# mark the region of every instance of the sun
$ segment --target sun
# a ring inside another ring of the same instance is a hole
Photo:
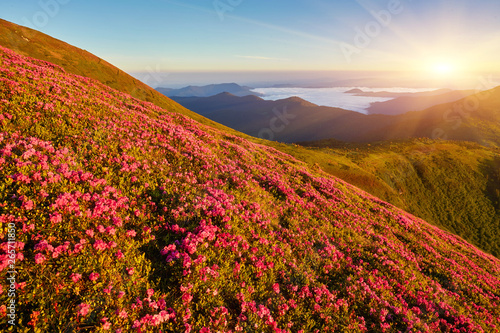
[[[430,70],[435,74],[442,76],[448,76],[452,74],[456,71],[456,66],[453,64],[449,62],[438,62],[440,63],[436,63],[432,64]]]
[[[455,57],[451,56],[442,56],[438,57],[434,57],[421,60],[422,68],[427,74],[437,79],[450,79],[460,75],[463,69],[463,62]]]
[[[471,62],[457,54],[440,54],[436,55],[415,57],[412,63],[408,62],[408,65],[414,68],[413,75],[415,79],[427,81],[430,85],[438,87],[461,87],[466,86],[469,84],[474,72],[474,66],[469,65]]]

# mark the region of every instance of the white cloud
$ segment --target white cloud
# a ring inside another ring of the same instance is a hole
[[[432,89],[391,88],[378,88],[356,87],[337,87],[333,88],[260,88],[252,90],[265,95],[261,98],[268,100],[275,100],[288,98],[294,96],[300,97],[305,100],[318,105],[342,108],[348,110],[354,111],[362,113],[367,113],[366,109],[374,102],[383,102],[393,99],[391,98],[357,96],[354,94],[345,93],[345,91],[355,88],[360,88],[366,92],[388,91],[391,92],[410,92],[427,91]]]

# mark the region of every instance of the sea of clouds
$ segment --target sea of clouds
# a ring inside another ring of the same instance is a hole
[[[294,96],[300,97],[305,100],[318,105],[323,106],[337,107],[362,113],[367,113],[366,109],[370,106],[371,103],[391,100],[392,98],[357,96],[353,94],[345,92],[355,88],[360,89],[365,92],[377,92],[384,91],[391,92],[408,93],[429,91],[434,89],[424,89],[403,88],[379,88],[357,87],[335,87],[333,88],[257,88],[252,91],[263,94],[262,98],[268,100],[274,100],[285,99]]]

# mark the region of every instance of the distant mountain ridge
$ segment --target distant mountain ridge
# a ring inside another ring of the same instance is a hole
[[[203,86],[188,86],[180,89],[164,88],[160,87],[156,88],[157,91],[163,94],[168,97],[208,97],[220,94],[226,92],[241,97],[250,95],[261,96],[263,95],[252,91],[253,88],[245,86],[241,86],[235,83],[224,83],[222,84],[214,84]]]
[[[417,138],[421,137],[471,141],[486,145],[500,146],[500,87],[488,91],[477,93],[450,103],[441,104],[422,110],[395,115],[373,114],[367,115],[339,108],[319,106],[296,97],[276,101],[242,98],[228,94],[222,94],[206,98],[173,98],[187,108],[218,122],[252,136],[261,137],[264,129],[268,134],[265,138],[287,143],[333,139],[350,142],[368,142]],[[276,115],[274,110],[285,110],[291,117],[270,135],[268,130]],[[423,97],[427,104],[431,97]],[[470,102],[474,102],[474,109],[470,108]]]
[[[391,98],[404,97],[421,97],[436,96],[455,91],[455,90],[443,88],[444,89],[438,89],[425,91],[415,92],[404,92],[382,91],[365,91],[359,88],[355,88],[345,92],[345,93],[352,94],[357,96],[372,97],[387,97]]]
[[[345,110],[338,108],[322,107],[297,97],[292,97],[275,101],[265,100],[260,98],[240,97],[229,94],[221,94],[205,98],[181,98],[173,97],[174,100],[194,111],[208,118],[252,136],[284,142],[292,142],[316,140],[320,138],[324,139],[330,137],[330,131],[321,131],[317,129],[324,124],[324,119],[333,121],[346,116],[356,121],[361,121],[363,115],[357,112]],[[278,112],[288,119],[282,119],[277,126],[283,129],[279,131],[274,131],[271,136],[268,130],[277,116]],[[349,136],[352,130],[345,127],[341,129],[336,127],[335,131],[340,135],[342,140]],[[343,134],[338,132],[343,130]]]

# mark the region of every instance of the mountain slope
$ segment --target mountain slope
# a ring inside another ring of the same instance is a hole
[[[152,102],[155,98],[146,85],[135,79],[109,63],[84,50],[75,47],[34,30],[14,24],[4,20],[0,20],[0,45],[16,51],[21,54],[47,61],[60,65],[69,72],[79,75],[96,79],[109,86],[127,93],[136,95],[142,99]],[[172,102],[170,108],[175,104]]]
[[[92,80],[67,74],[59,67],[0,48],[0,107],[1,119],[0,154],[2,245],[2,271],[0,304],[7,304],[7,236],[16,230],[17,331],[139,331],[143,332],[238,331],[310,332],[437,331],[489,332],[498,330],[500,303],[500,260],[484,253],[459,238],[430,225],[335,178],[306,168],[304,164],[271,148],[255,144],[120,93]],[[6,307],[0,307],[2,331],[14,331],[7,322]]]
[[[106,85],[145,101],[151,102],[160,107],[189,116],[191,118],[208,125],[223,129],[229,133],[238,134],[237,132],[207,119],[187,109],[150,87],[102,59],[88,52],[35,30],[0,19],[0,45],[13,50],[23,55],[50,62],[60,66],[70,73],[95,79]]]

